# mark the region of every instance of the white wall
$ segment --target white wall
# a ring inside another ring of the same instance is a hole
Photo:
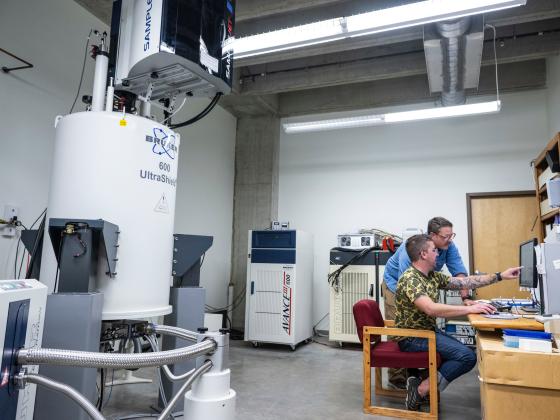
[[[100,21],[71,0],[9,0],[3,1],[0,16],[0,36],[3,48],[33,63],[35,68],[8,74],[0,73],[0,125],[3,130],[0,140],[0,217],[5,204],[15,204],[21,208],[20,219],[29,226],[47,204],[54,136],[53,122],[56,115],[67,113],[75,96],[81,69],[86,38],[90,28],[108,30]],[[214,244],[206,258],[201,275],[203,285],[207,286],[207,302],[214,306],[225,306],[231,256],[232,211],[234,172],[234,148],[236,119],[218,106],[209,116],[192,126],[180,129],[182,138],[177,196],[176,232],[214,235]],[[12,278],[16,240],[0,237],[0,278]],[[189,102],[175,120],[180,121],[199,112],[209,101],[201,99]],[[93,62],[88,53],[85,75],[81,94],[91,93]],[[0,65],[12,66],[15,62],[0,54]],[[78,101],[78,109],[84,109]]]
[[[560,57],[559,55],[547,58],[547,70],[548,104],[548,117],[549,137],[552,138],[556,133],[560,132]]]
[[[2,131],[0,138],[0,212],[3,217],[4,204],[14,204],[20,206],[20,219],[29,226],[44,209],[47,202],[54,136],[54,116],[69,112],[78,86],[84,53],[85,44],[90,28],[107,29],[102,23],[71,0],[31,1],[8,0],[2,2],[0,17],[0,37],[4,49],[31,62],[36,67],[7,74],[0,73],[0,124]],[[13,278],[13,262],[16,240],[0,237],[0,278]],[[93,60],[87,59],[82,92],[91,87]],[[17,66],[17,62],[0,53],[0,66]]]
[[[175,232],[214,236],[213,245],[206,254],[201,272],[201,285],[206,288],[207,303],[214,307],[224,307],[227,302],[227,286],[230,279],[233,212],[234,174],[236,119],[221,107],[216,107],[210,115],[191,126],[180,129],[181,137],[181,148],[176,206]],[[210,101],[201,99],[193,102],[188,112],[178,116],[175,121],[184,121],[204,108]]]
[[[534,189],[529,163],[548,141],[546,98],[547,92],[543,90],[503,96],[503,108],[499,114],[464,118],[294,135],[282,134],[280,144],[280,178],[279,219],[290,221],[292,227],[315,234],[314,319],[315,323],[329,311],[329,290],[327,282],[329,249],[336,246],[336,234],[356,231],[361,228],[380,228],[400,235],[405,227],[420,227],[425,230],[428,219],[434,216],[444,216],[454,223],[457,234],[456,242],[468,268],[468,247],[465,193],[500,191],[525,190]],[[328,328],[328,319],[320,324],[319,328]]]

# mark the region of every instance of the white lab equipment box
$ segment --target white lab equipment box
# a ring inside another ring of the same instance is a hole
[[[2,412],[0,417],[4,420],[32,420],[35,402],[36,385],[30,383],[23,389],[16,389],[14,381],[14,377],[22,368],[16,364],[17,351],[23,348],[37,348],[41,347],[45,315],[47,292],[47,287],[35,280],[28,279],[24,280],[0,280],[0,348],[2,352],[0,383],[0,405]],[[38,372],[38,366],[25,365],[27,372],[35,374]]]
[[[344,249],[339,247],[331,249],[329,274],[331,275],[342,268],[337,277],[331,279],[329,321],[329,340],[337,342],[341,345],[345,342],[354,343],[359,343],[356,326],[353,315],[353,305],[363,299],[372,299],[378,301],[382,314],[384,310],[384,301],[380,295],[380,286],[382,282],[386,263],[393,253],[388,251],[373,249],[363,255],[363,250]]]
[[[261,342],[291,345],[294,350],[296,345],[312,337],[313,333],[312,316],[313,249],[312,236],[306,232],[291,230],[269,231],[249,231],[245,326],[245,340],[250,341],[256,346]]]

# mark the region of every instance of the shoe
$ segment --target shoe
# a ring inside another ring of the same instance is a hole
[[[406,390],[406,381],[396,381],[394,382],[389,380],[387,383],[387,385],[388,389],[397,390]]]
[[[422,401],[422,397],[418,394],[418,388],[421,382],[421,379],[416,377],[409,377],[407,381],[407,392],[406,396],[405,403],[407,410],[418,411],[420,405]]]

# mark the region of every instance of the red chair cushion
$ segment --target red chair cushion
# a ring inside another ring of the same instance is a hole
[[[428,352],[404,352],[400,350],[397,342],[393,341],[388,341],[386,342],[379,342],[372,347],[371,358],[371,366],[374,367],[399,368],[429,368],[429,359]],[[441,363],[441,358],[438,352],[436,355],[438,367]]]
[[[372,335],[371,367],[378,367],[401,368],[428,368],[429,364],[429,359],[428,352],[402,352],[399,347],[397,342],[393,341],[383,342],[379,341],[381,337],[378,335]],[[363,327],[367,326],[384,327],[384,321],[377,302],[373,300],[365,299],[355,303],[353,307],[353,313],[360,342],[363,342]],[[441,357],[437,353],[437,365],[441,365]]]
[[[384,321],[377,302],[373,300],[364,299],[357,302],[353,305],[353,313],[360,342],[363,343],[363,327],[367,326],[384,327]],[[371,337],[372,342],[379,340],[381,336],[375,335]]]

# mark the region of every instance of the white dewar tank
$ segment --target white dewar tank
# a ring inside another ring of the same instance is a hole
[[[100,219],[118,225],[120,233],[115,276],[107,276],[107,261],[100,257],[96,275],[89,288],[104,293],[103,319],[109,320],[146,318],[170,313],[169,297],[173,252],[173,236],[178,156],[180,140],[179,135],[168,128],[149,119],[116,112],[79,112],[57,119],[47,218]],[[53,249],[47,230],[44,244],[40,279],[47,284],[52,293],[57,270]]]

